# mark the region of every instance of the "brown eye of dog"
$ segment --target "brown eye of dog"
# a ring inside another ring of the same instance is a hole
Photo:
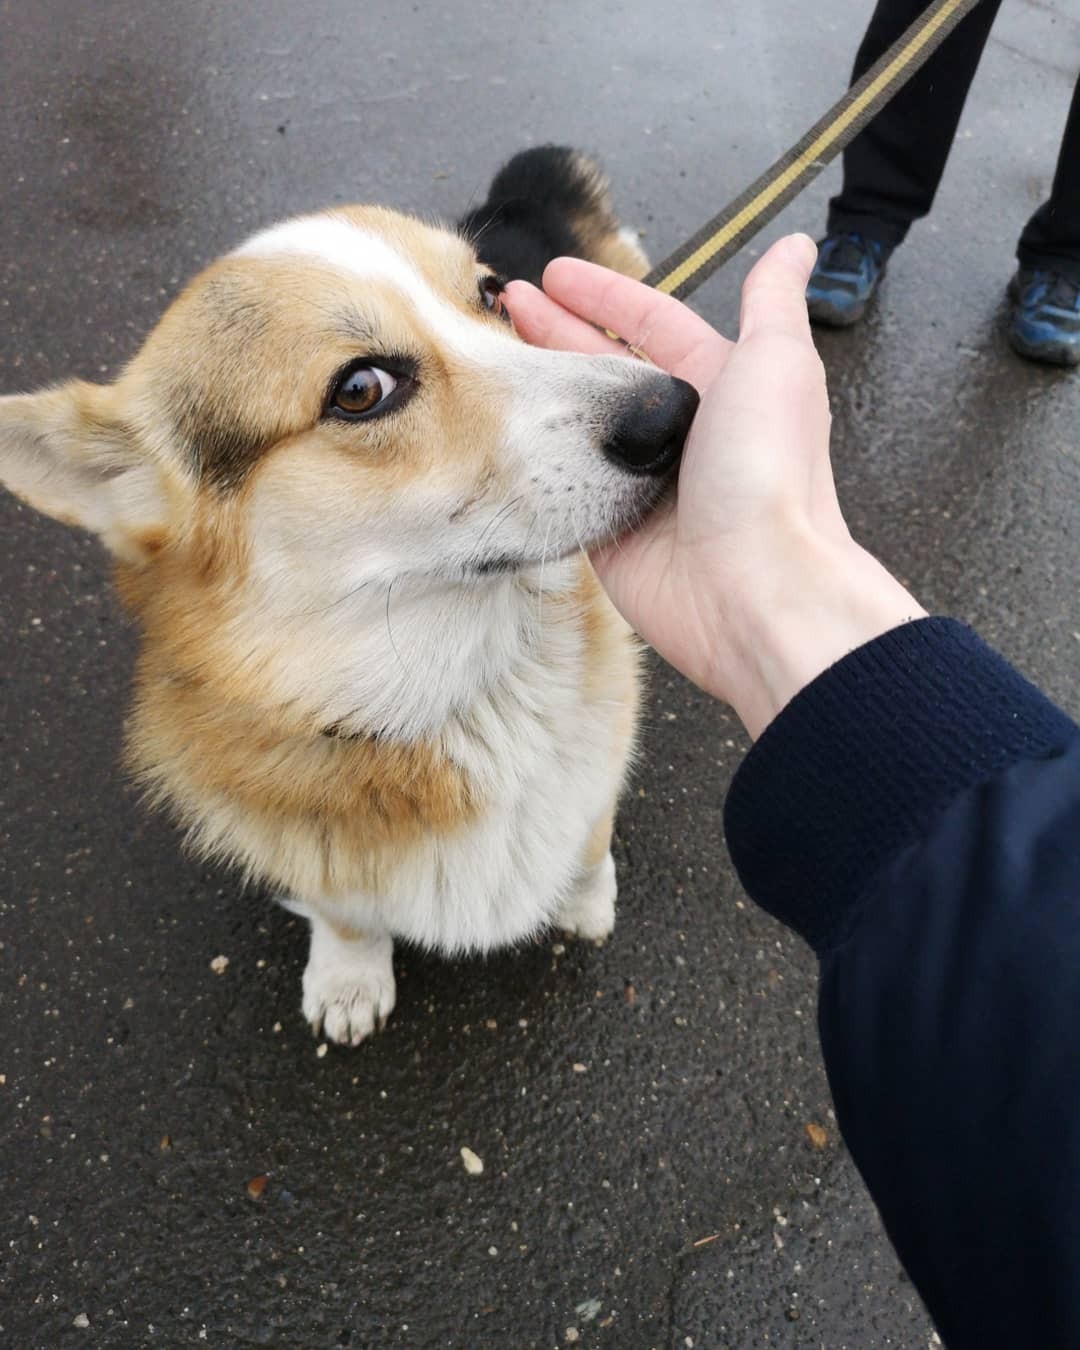
[[[487,309],[505,321],[509,321],[509,316],[502,299],[502,293],[506,284],[501,278],[494,276],[487,276],[480,279],[480,289],[481,297]]]
[[[372,412],[398,388],[399,382],[398,377],[378,367],[371,365],[361,365],[348,370],[334,388],[329,400],[329,410],[350,417],[357,417]]]

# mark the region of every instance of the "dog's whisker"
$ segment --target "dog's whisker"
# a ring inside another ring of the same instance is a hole
[[[582,554],[587,554],[588,551],[582,540],[576,517],[575,504],[572,496],[569,502],[569,511],[572,531],[579,549]]]
[[[320,608],[298,611],[283,617],[288,620],[307,617],[322,616],[367,588],[372,584],[370,580],[365,580],[325,606]]]
[[[548,542],[550,535],[552,523],[550,519],[549,520],[541,552],[539,578],[537,596],[537,611],[538,633],[541,642],[543,637],[543,602],[544,576]]]
[[[385,619],[387,635],[392,649],[404,674],[410,679],[410,674],[399,652],[393,637],[390,614],[391,595],[395,579],[391,579],[387,587],[385,610]]]
[[[619,522],[613,520],[609,532],[611,540],[616,549],[621,555],[625,556],[625,551],[621,543],[622,536],[626,531],[625,525],[621,528],[617,528]]]
[[[470,224],[462,229],[463,238],[475,249],[487,232],[500,222],[501,208],[496,208],[488,218],[478,225]]]
[[[481,556],[481,547],[488,535],[505,515],[522,501],[522,494],[519,494],[506,503],[495,515],[484,528],[476,542],[475,548],[478,557]]]
[[[539,513],[534,511],[527,531],[523,543],[521,552],[523,558],[528,558],[528,549],[532,534],[539,517]]]

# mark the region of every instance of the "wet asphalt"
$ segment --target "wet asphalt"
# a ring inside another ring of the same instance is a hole
[[[185,858],[173,827],[143,810],[117,763],[134,644],[95,542],[0,498],[0,1344],[22,1350],[52,1346],[651,1347],[927,1347],[932,1332],[838,1138],[815,1037],[815,967],[805,948],[742,898],[721,841],[721,801],[746,742],[732,717],[657,664],[653,673],[642,762],[618,820],[621,917],[604,950],[549,940],[486,960],[448,962],[401,949],[398,1008],[386,1033],[357,1051],[318,1052],[298,1010],[305,940],[299,923],[223,871]],[[611,172],[620,209],[658,259],[791,143],[842,90],[868,7],[843,0],[758,5],[587,3],[353,6],[339,0],[251,3],[0,0],[0,392],[115,374],[186,276],[259,225],[320,204],[365,199],[452,217],[477,198],[497,164],[523,145],[554,139],[598,152]],[[834,401],[836,474],[853,529],[935,610],[966,619],[1075,715],[1080,711],[1080,377],[1024,365],[1001,334],[1015,235],[1047,189],[1080,52],[1080,15],[1072,0],[1015,0],[999,15],[933,215],[894,258],[877,306],[858,332],[820,336]],[[699,293],[697,309],[731,331],[746,253]],[[819,230],[835,167],[769,228]],[[465,1172],[463,1145],[484,1160],[482,1176]]]

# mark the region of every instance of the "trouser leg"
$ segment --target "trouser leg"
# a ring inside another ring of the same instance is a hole
[[[983,0],[961,22],[929,60],[844,151],[843,190],[830,202],[829,231],[858,231],[892,248],[901,242],[912,222],[930,210],[956,131],[969,88],[1001,0]],[[929,0],[879,0],[855,60],[854,83],[925,9]]]
[[[1024,266],[1046,267],[1065,275],[1072,281],[1080,285],[1080,77],[1078,77],[1064,131],[1050,197],[1033,215],[1022,233],[1017,250],[1017,257]]]

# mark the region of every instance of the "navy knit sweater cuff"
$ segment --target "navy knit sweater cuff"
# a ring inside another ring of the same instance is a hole
[[[1019,760],[1052,756],[1080,733],[1077,726],[966,627],[954,620],[931,618],[906,624],[855,650],[803,689],[766,729],[735,775],[725,805],[725,834],[745,891],[761,906],[801,934],[821,955],[845,938],[873,875],[901,850],[921,837],[959,792],[995,777]]]

